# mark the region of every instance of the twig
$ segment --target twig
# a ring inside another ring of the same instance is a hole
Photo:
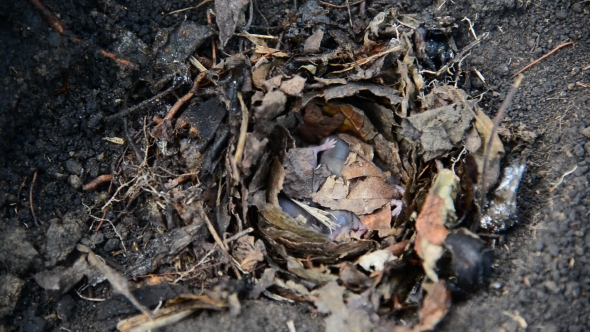
[[[348,0],[346,5],[335,5],[327,2],[321,1],[320,0],[320,4],[330,7],[339,9],[343,9],[348,7],[357,5],[363,3],[365,0],[358,1],[353,3],[348,3]]]
[[[487,143],[484,157],[484,161],[481,178],[482,178],[482,191],[480,203],[480,207],[483,209],[487,190],[485,182],[489,159],[490,150],[496,134],[500,123],[506,110],[510,105],[514,96],[518,90],[519,86],[522,82],[523,76],[519,75],[514,82],[505,99],[501,105],[493,121],[493,126]]]
[[[195,176],[199,174],[197,173],[186,173],[188,174],[183,174],[177,177],[169,182],[164,184],[164,189],[169,190],[187,181],[192,179]]]
[[[107,299],[101,298],[92,298],[84,296],[77,290],[75,290],[75,291],[79,297],[85,300],[89,301],[98,302],[102,302],[106,300]]]
[[[466,56],[469,51],[470,51],[476,46],[481,43],[482,40],[486,39],[489,35],[489,33],[485,33],[480,36],[480,37],[469,44],[462,49],[460,53],[455,56],[450,62],[446,64],[438,70],[435,74],[435,76],[440,76],[442,73],[447,72],[448,69],[456,63],[462,61]],[[425,71],[421,71],[421,73],[427,73],[431,74],[433,72]]]
[[[212,41],[212,57],[213,67],[215,67],[217,63],[216,58],[217,60],[216,46],[216,42],[214,38]],[[211,15],[211,11],[207,10],[206,15],[208,25],[212,25],[213,24]]]
[[[467,21],[469,25],[469,29],[475,40],[479,39],[478,38],[473,27],[472,23],[470,19],[466,17],[465,17],[461,20],[463,21]]]
[[[112,226],[113,230],[119,239],[120,239],[124,252],[127,252],[126,247],[124,243],[124,241],[121,235],[118,231],[114,224],[108,218],[107,220],[110,224]],[[98,228],[97,229],[98,231]]]
[[[184,104],[188,101],[193,98],[198,88],[199,83],[205,78],[206,74],[201,72],[194,81],[193,85],[187,94],[186,94],[178,100],[176,102],[166,115],[163,120],[169,120],[173,119],[176,114]]]
[[[106,117],[104,121],[111,121],[117,118],[123,117],[142,109],[159,100],[172,92],[176,87],[172,86],[165,90],[166,91],[161,92],[155,96],[143,101],[140,103],[127,109],[113,115]]]
[[[34,210],[33,197],[33,192],[34,186],[36,182],[38,175],[38,170],[36,169],[34,173],[30,188],[29,198],[30,208],[34,221],[36,226],[40,226],[37,218]]]
[[[173,11],[168,13],[168,15],[178,14],[179,13],[190,10],[198,9],[208,3],[213,2],[213,0],[203,0],[199,5],[182,9]]]
[[[114,53],[109,52],[105,51],[107,50],[101,49],[100,54],[116,62],[121,65],[129,67],[132,69],[136,70],[140,67],[139,66],[132,62],[128,60],[117,57]]]
[[[248,20],[246,24],[243,28],[244,31],[248,31],[250,29],[253,19],[254,12],[253,1],[255,0],[249,0],[249,16]]]
[[[229,244],[230,243],[250,233],[254,230],[252,227],[247,228],[247,229],[237,233],[230,237],[225,240],[225,242]]]
[[[394,52],[403,50],[403,47],[398,45],[387,50],[376,54],[366,58],[358,60],[352,63],[344,64],[349,66],[349,67],[339,71],[335,71],[331,73],[333,74],[337,74],[349,71],[353,69],[357,66],[365,65],[366,64],[380,57],[388,54]]]
[[[238,92],[237,95],[241,106],[242,114],[242,120],[240,129],[240,133],[237,144],[236,148],[236,152],[234,158],[234,162],[236,165],[241,162],[242,156],[244,150],[246,139],[246,134],[248,125],[249,117],[249,113],[247,108],[243,100],[241,92]]]
[[[100,185],[104,183],[112,181],[113,177],[113,174],[106,174],[98,176],[96,179],[83,186],[83,191],[90,191],[94,190]]]
[[[173,281],[173,285],[174,284],[181,280],[187,275],[194,271],[197,267],[201,266],[210,255],[215,252],[216,245],[211,250],[209,250],[203,258],[195,265],[190,269],[189,270],[182,273],[178,273],[181,274]]]
[[[227,245],[225,244],[219,236],[213,225],[207,216],[202,206],[198,205],[197,212],[199,214],[200,218],[206,222],[208,229],[213,237],[216,243],[227,257],[231,257],[229,254]],[[235,265],[231,264],[235,274],[240,280],[241,276],[239,271]]]
[[[577,83],[576,81],[576,85],[586,88],[590,88],[590,84],[584,83],[578,81]]]
[[[510,77],[513,78],[525,71],[539,62],[548,57],[552,54],[554,53],[561,48],[574,44],[574,42],[570,41],[557,46],[553,50],[527,65]]]
[[[549,188],[549,193],[553,192],[563,181],[565,177],[571,174],[577,169],[577,165],[573,165],[575,166],[570,170],[561,175],[558,181]]]
[[[252,38],[265,39],[270,39],[277,40],[280,38],[275,36],[269,35],[252,34],[247,32],[243,33],[237,33],[234,35],[247,38],[254,37]]]
[[[141,304],[135,297],[129,289],[128,283],[127,279],[105,263],[101,257],[96,255],[91,249],[81,244],[76,245],[77,250],[83,253],[87,253],[87,259],[90,264],[98,269],[108,280],[115,291],[124,296],[139,310],[150,320],[153,320],[153,316],[150,311]]]
[[[38,0],[30,0],[30,4],[31,2],[48,22],[53,29],[54,30],[60,34],[63,35],[65,30],[64,24],[60,21],[58,17],[53,14],[45,5]]]
[[[352,18],[351,13],[349,0],[346,0],[346,5],[348,12],[349,18],[349,22],[351,29],[353,29]]]
[[[472,69],[484,84],[486,83],[486,81],[482,74],[476,69],[478,68],[473,67]]]

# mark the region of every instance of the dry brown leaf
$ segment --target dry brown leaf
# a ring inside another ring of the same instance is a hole
[[[396,243],[393,244],[386,248],[384,249],[390,251],[394,256],[399,257],[400,257],[408,244],[409,244],[410,240],[411,239],[406,239],[406,240]]]
[[[286,94],[291,96],[300,97],[306,81],[306,79],[298,75],[295,75],[294,77],[289,80],[285,81],[282,82],[280,86],[280,90],[284,92]]]
[[[454,147],[461,145],[464,137],[471,126],[474,116],[471,106],[467,103],[463,104],[458,103],[453,105],[444,106],[407,117],[402,122],[402,129],[400,133],[403,137],[409,140],[420,144],[420,152],[425,160],[428,161],[441,156],[447,153]]]
[[[339,274],[339,278],[342,283],[346,288],[359,291],[362,291],[372,286],[373,282],[367,275],[359,271],[354,265],[349,262],[345,262],[340,265]]]
[[[378,97],[385,97],[389,102],[390,106],[396,105],[400,103],[402,99],[398,91],[392,88],[386,86],[367,83],[356,82],[354,83],[349,83],[345,85],[331,87],[319,92],[312,92],[304,94],[302,98],[302,102],[303,106],[307,105],[312,99],[323,97],[327,101],[332,99],[350,97],[366,91]]]
[[[216,22],[219,28],[219,37],[221,42],[221,46],[224,47],[233,35],[236,27],[241,27],[246,23],[245,18],[245,12],[249,3],[249,0],[215,0],[215,12]]]
[[[477,131],[475,127],[472,127],[467,134],[467,135],[465,139],[465,147],[470,153],[474,154],[480,149],[482,144],[482,140]]]
[[[271,168],[269,172],[269,176],[267,198],[267,202],[279,208],[278,195],[283,188],[283,183],[285,176],[285,171],[277,157],[273,161]],[[261,210],[262,205],[257,207]]]
[[[252,71],[252,80],[254,84],[258,89],[262,89],[264,88],[264,84],[263,83],[267,80],[267,76],[270,70],[275,66],[274,64],[267,61],[266,58],[262,58],[262,59],[258,61],[256,66]],[[260,63],[264,61],[267,63]]]
[[[303,119],[304,123],[297,130],[300,135],[307,141],[311,143],[318,143],[323,138],[331,134],[341,125],[345,118],[343,114],[337,114],[333,116],[328,116],[323,114],[321,109],[316,104],[308,104],[304,112]]]
[[[267,91],[271,91],[276,89],[279,88],[284,77],[282,76],[284,75],[276,75],[262,82],[263,86],[265,87]]]
[[[168,326],[177,322],[199,309],[206,309],[219,310],[227,306],[226,302],[214,299],[207,295],[184,294],[175,299],[168,301],[165,307],[161,308],[155,312],[153,320],[141,315],[133,316],[119,321],[117,325],[117,329],[122,332],[131,332],[155,330],[160,327]]]
[[[324,34],[324,33],[323,29],[319,28],[314,31],[314,33],[309,37],[308,37],[304,44],[304,53],[318,53],[320,49],[320,47]]]
[[[413,95],[415,91],[415,87],[413,83],[409,78],[408,67],[405,63],[398,60],[398,69],[401,76],[401,81],[400,81],[403,91],[403,98],[401,102],[401,106],[400,110],[397,114],[401,117],[404,118],[408,116],[409,102]]]
[[[331,282],[320,288],[313,291],[311,297],[320,313],[329,314],[325,319],[326,327],[326,332],[370,331],[373,327],[370,317],[365,311],[348,307],[344,300],[345,287],[340,286],[335,282]],[[352,297],[351,293],[348,297]]]
[[[404,168],[399,152],[399,147],[397,142],[386,140],[385,137],[380,134],[374,137],[374,142],[375,150],[380,159],[383,160],[388,169],[392,174],[400,179],[402,183],[408,183],[409,179],[409,174]]]
[[[87,254],[88,261],[92,266],[97,268],[107,279],[116,292],[124,296],[139,310],[148,318],[153,318],[152,313],[139,302],[131,292],[129,289],[127,278],[116,271],[104,263],[104,260],[97,257],[91,249],[81,244],[76,245],[77,250]]]
[[[360,157],[354,152],[350,152],[347,159],[344,164],[342,170],[341,174],[345,179],[349,180],[361,177],[383,177],[383,172],[375,165],[371,162],[365,159]]]
[[[314,77],[315,80],[322,86],[327,86],[335,84],[339,84],[342,85],[347,83],[346,79],[340,78],[329,79],[317,77]]]
[[[244,236],[235,241],[232,250],[232,256],[240,263],[241,271],[248,273],[253,272],[258,262],[262,262],[264,260],[264,256],[260,247],[260,246],[255,245],[255,238],[252,236]]]
[[[474,156],[477,163],[480,176],[478,183],[482,183],[485,188],[490,189],[497,183],[500,173],[500,162],[505,152],[502,142],[497,134],[493,137],[489,155],[489,159],[486,172],[486,179],[481,179],[483,169],[484,159],[486,153],[486,149],[489,141],[493,126],[493,121],[478,107],[476,107],[475,126],[483,141],[481,147]]]
[[[325,207],[335,210],[348,210],[358,215],[369,214],[389,203],[393,199],[399,199],[401,195],[396,187],[386,182],[383,178],[377,177],[371,177],[356,181],[354,183],[348,182],[344,183],[343,179],[330,176],[325,182],[319,190],[311,195],[313,201]]]
[[[323,285],[329,282],[337,281],[338,277],[332,274],[328,268],[324,267],[304,267],[303,264],[292,257],[287,257],[287,268],[289,272],[291,272],[299,277],[312,282],[318,285]]]
[[[420,320],[419,325],[413,330],[418,331],[428,331],[433,329],[447,314],[451,306],[451,292],[446,289],[445,281],[440,281],[433,284],[424,284],[423,286],[427,293],[426,297],[425,297],[419,314]]]
[[[263,123],[275,117],[284,111],[287,98],[283,92],[279,90],[273,90],[265,94],[262,100],[261,105],[254,108],[254,116],[258,124],[259,123]]]
[[[288,151],[285,157],[284,163],[285,173],[285,178],[283,184],[283,191],[289,196],[297,198],[310,198],[311,194],[317,191],[320,186],[331,173],[324,165],[317,167],[317,157],[312,148],[295,148]]]
[[[260,158],[265,152],[268,141],[266,137],[261,140],[258,139],[255,134],[251,133],[247,133],[246,136],[245,146],[244,150],[243,157],[239,165],[243,173],[247,176],[251,173],[251,169],[253,165],[256,165]]]
[[[435,88],[425,97],[423,105],[423,109],[434,109],[458,103],[463,104],[467,103],[467,95],[465,91],[461,89],[458,89],[451,85],[442,85]]]
[[[374,150],[373,146],[369,144],[364,142],[360,139],[354,136],[346,134],[341,133],[337,136],[344,141],[349,145],[349,149],[357,154],[363,155],[359,158],[364,158],[368,160],[373,160],[374,156]]]
[[[453,200],[454,198],[454,192],[459,182],[458,178],[451,170],[443,169],[439,173],[423,205],[416,221],[416,226],[417,236],[415,246],[416,253],[423,259],[423,266],[428,277],[434,281],[438,281],[438,277],[434,271],[436,263],[441,256],[443,252],[442,246],[447,236],[448,232],[445,226],[446,221],[451,221],[456,218]]]
[[[379,237],[384,237],[390,234],[391,228],[391,206],[388,202],[385,206],[371,214],[367,215],[360,215],[359,217],[363,224],[367,227],[369,231],[374,230],[378,232]]]
[[[345,118],[345,120],[339,128],[339,131],[343,132],[347,131],[356,133],[361,138],[366,141],[372,140],[377,134],[374,127],[362,110],[354,106],[346,104],[333,104],[329,103],[322,108],[324,112],[330,115],[343,114]]]

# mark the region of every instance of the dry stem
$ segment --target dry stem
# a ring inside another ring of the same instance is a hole
[[[538,59],[532,62],[523,68],[513,75],[510,77],[513,78],[520,74],[549,56],[554,53],[561,48],[574,44],[574,42],[570,41],[557,46],[553,50],[546,54],[542,56]]]

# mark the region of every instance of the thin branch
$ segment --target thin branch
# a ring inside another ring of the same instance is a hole
[[[494,117],[492,130],[490,134],[490,137],[487,143],[484,158],[484,162],[482,170],[482,174],[481,178],[486,180],[486,175],[488,167],[490,150],[496,134],[500,123],[506,110],[510,105],[522,81],[523,77],[521,74],[516,79],[511,88],[508,94],[503,102],[500,107],[495,117]],[[485,180],[483,180],[482,185],[482,193],[481,197],[480,206],[483,210],[487,190]]]
[[[511,76],[511,78],[513,78],[520,74],[528,69],[554,53],[561,48],[574,44],[574,42],[570,41],[557,46],[553,50],[546,54],[542,56],[538,59],[532,62]]]

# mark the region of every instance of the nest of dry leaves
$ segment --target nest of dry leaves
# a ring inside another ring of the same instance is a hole
[[[153,69],[140,80],[149,83],[151,98],[105,120],[115,122],[126,116],[125,152],[112,175],[112,188],[104,202],[88,208],[98,221],[108,221],[117,233],[117,223],[134,211],[154,232],[139,244],[119,233],[129,263],[124,275],[151,283],[183,283],[209,289],[208,295],[186,296],[167,303],[154,314],[144,308],[144,314],[120,322],[119,330],[160,327],[201,308],[236,307],[239,299],[266,296],[274,299],[312,302],[326,318],[327,330],[369,330],[382,319],[409,310],[420,313],[413,327],[399,326],[398,330],[425,330],[433,328],[444,316],[451,305],[451,293],[464,293],[485,287],[491,267],[491,255],[474,231],[505,229],[513,208],[514,181],[498,193],[495,209],[480,203],[498,181],[504,149],[490,119],[463,90],[443,83],[443,76],[458,79],[460,60],[480,39],[458,50],[452,36],[457,27],[451,18],[432,20],[414,15],[403,15],[387,8],[368,19],[357,33],[330,28],[329,19],[316,1],[309,1],[298,9],[299,21],[290,25],[306,38],[281,40],[278,36],[235,32],[244,26],[248,1],[215,1],[219,41],[211,28],[187,22],[165,33],[167,37],[139,58],[129,51],[148,47],[131,34],[119,43],[118,53]],[[239,40],[242,51],[211,62],[204,58],[203,42],[212,38],[223,47]],[[249,286],[240,292],[217,288],[221,280],[245,280]],[[121,280],[93,256],[92,263],[119,285]],[[134,116],[144,106],[154,106],[154,118]],[[79,249],[94,256],[88,248]]]

